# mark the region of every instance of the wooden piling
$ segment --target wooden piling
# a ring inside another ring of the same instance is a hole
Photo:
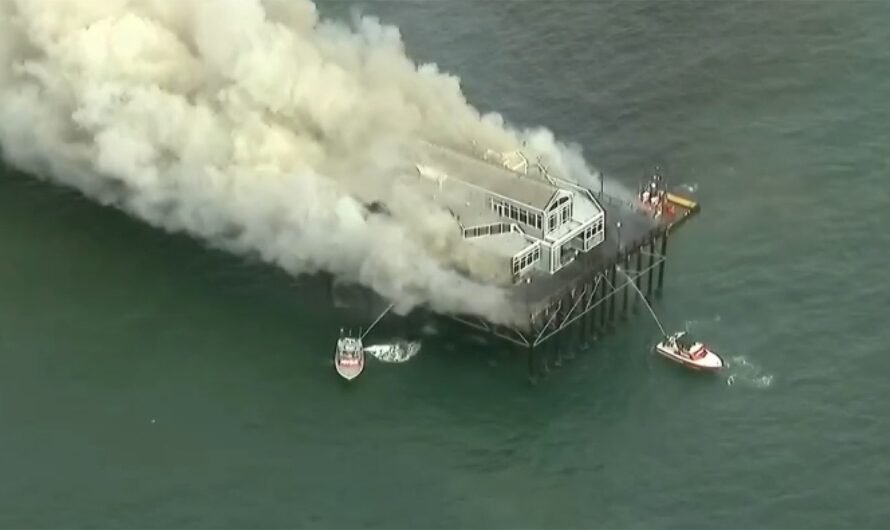
[[[630,263],[630,254],[625,253],[623,257],[623,264],[624,278],[622,313],[622,319],[627,319],[628,313],[629,293],[630,289],[629,282],[632,281],[631,276],[628,272],[628,270]]]
[[[640,289],[640,283],[639,279],[642,273],[641,273],[643,266],[643,258],[642,245],[636,251],[636,277],[634,281],[637,289]],[[634,296],[633,301],[633,311],[635,314],[638,312],[640,304],[639,296]]]
[[[609,321],[610,325],[613,325],[615,320],[615,309],[617,294],[616,286],[617,270],[617,262],[613,262],[610,267],[610,275],[611,279],[610,281],[609,306]]]
[[[668,236],[668,232],[666,231],[662,233],[661,246],[661,261],[659,265],[658,282],[658,290],[660,293],[663,287],[665,265],[666,263],[666,256]]]
[[[649,242],[649,256],[648,275],[646,294],[647,301],[651,298],[653,287],[654,262],[655,258],[655,247],[656,243],[654,237],[650,237]]]

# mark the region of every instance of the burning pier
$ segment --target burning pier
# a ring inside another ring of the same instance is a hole
[[[533,161],[522,151],[503,153],[473,146],[460,150],[422,141],[406,146],[404,183],[452,214],[455,229],[465,244],[490,258],[494,271],[488,281],[507,287],[513,304],[523,316],[523,324],[508,328],[475,316],[449,315],[453,319],[510,342],[528,352],[529,369],[533,377],[548,369],[546,360],[577,343],[600,336],[641,300],[634,287],[649,299],[662,288],[670,232],[700,211],[696,203],[668,190],[663,178],[657,171],[635,194],[623,199],[605,193],[602,175],[598,193],[573,180],[554,175],[539,158]],[[367,205],[368,215],[389,215],[380,198],[363,189],[354,192]]]

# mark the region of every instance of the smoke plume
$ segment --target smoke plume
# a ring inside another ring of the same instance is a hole
[[[398,146],[417,137],[445,145],[466,145],[471,141],[496,150],[514,150],[523,143],[545,157],[553,171],[579,179],[590,174],[579,152],[562,146],[546,131],[518,131],[508,128],[498,115],[482,115],[466,102],[457,79],[430,65],[416,65],[407,57],[398,30],[366,16],[347,24],[322,20],[309,0],[0,0],[0,145],[5,160],[36,175],[75,188],[98,202],[114,206],[167,231],[185,232],[225,250],[258,257],[295,275],[323,270],[367,286],[394,302],[401,313],[423,304],[436,311],[469,313],[507,324],[517,319],[505,289],[496,284],[504,265],[462,244],[452,216],[396,177],[409,169]],[[379,197],[392,215],[368,215],[355,193]]]

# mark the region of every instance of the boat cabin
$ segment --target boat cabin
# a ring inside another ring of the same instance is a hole
[[[680,354],[690,357],[692,359],[697,359],[701,358],[705,355],[706,351],[702,343],[694,339],[691,335],[686,332],[681,332],[672,337],[671,336],[671,341],[675,346]]]

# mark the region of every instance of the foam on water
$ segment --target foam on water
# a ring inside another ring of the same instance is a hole
[[[735,356],[730,358],[727,362],[728,375],[726,377],[726,382],[727,386],[744,386],[756,388],[767,388],[771,386],[774,378],[773,374],[764,373],[763,369],[743,356]]]
[[[365,347],[365,353],[382,362],[391,363],[403,363],[408,361],[418,354],[421,348],[421,342],[417,341],[394,341],[396,342],[371,345]]]

